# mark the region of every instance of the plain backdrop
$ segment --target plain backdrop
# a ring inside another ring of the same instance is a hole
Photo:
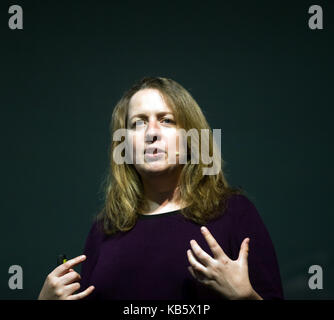
[[[102,205],[101,184],[108,168],[109,125],[113,108],[124,92],[136,81],[145,76],[160,76],[172,78],[186,88],[200,105],[212,128],[222,129],[222,151],[227,179],[233,186],[242,186],[258,210],[270,233],[277,252],[286,299],[334,299],[333,208],[333,138],[334,10],[330,1],[315,1],[323,10],[323,30],[311,30],[308,25],[310,1],[179,1],[175,2],[147,1],[96,1],[2,1],[0,5],[1,56],[0,65],[1,148],[0,299],[36,299],[47,274],[53,270],[59,253],[64,253],[70,258],[81,254],[93,218]],[[13,4],[22,5],[24,17],[23,30],[9,30],[8,25],[8,7]],[[310,290],[308,268],[313,265],[321,265],[323,272],[323,290]],[[20,265],[23,269],[23,290],[9,290],[10,265]]]

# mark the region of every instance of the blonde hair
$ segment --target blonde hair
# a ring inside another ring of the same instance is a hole
[[[121,141],[113,141],[113,135],[116,130],[127,128],[127,118],[130,99],[137,91],[145,89],[157,89],[162,95],[165,101],[173,111],[177,125],[187,131],[191,129],[199,130],[204,129],[209,129],[209,149],[211,154],[213,150],[213,138],[212,131],[202,111],[189,92],[174,80],[160,77],[145,77],[125,93],[114,108],[110,125],[111,139],[111,149],[109,150],[110,164],[108,172],[103,182],[103,190],[104,204],[96,219],[102,222],[104,233],[110,235],[120,231],[128,231],[135,226],[139,213],[147,209],[147,205],[143,190],[143,185],[140,177],[133,164],[117,164],[113,158],[113,151]],[[219,160],[221,164],[221,168],[217,175],[203,175],[202,170],[205,166],[200,160],[198,164],[192,164],[190,160],[183,166],[179,179],[178,196],[187,206],[180,210],[183,216],[199,224],[204,224],[222,214],[226,207],[227,200],[232,194],[242,194],[241,188],[231,188],[223,174],[223,160],[219,153]],[[188,143],[188,151],[192,143]]]

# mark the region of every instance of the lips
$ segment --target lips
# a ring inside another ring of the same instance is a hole
[[[165,153],[165,150],[160,148],[150,147],[148,148],[146,148],[144,153],[147,154],[152,154]]]

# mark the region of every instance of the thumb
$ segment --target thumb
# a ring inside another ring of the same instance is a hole
[[[239,255],[238,259],[242,264],[246,263],[247,265],[248,261],[249,245],[250,240],[249,238],[245,238],[242,243],[241,246],[239,253]]]

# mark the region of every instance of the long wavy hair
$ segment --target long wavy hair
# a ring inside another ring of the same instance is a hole
[[[209,133],[209,146],[210,154],[213,154],[214,141],[212,131],[201,109],[189,92],[174,80],[160,77],[145,77],[126,91],[114,108],[110,125],[111,141],[109,148],[109,154],[110,162],[108,171],[102,182],[103,206],[96,218],[102,223],[104,234],[111,235],[119,231],[128,231],[135,226],[139,213],[144,212],[148,207],[141,178],[133,164],[117,164],[113,157],[114,150],[121,141],[113,141],[114,132],[119,129],[126,129],[129,104],[131,97],[140,90],[147,89],[157,89],[163,97],[168,106],[173,110],[177,126],[186,130],[194,129],[198,130],[207,129]],[[228,198],[234,194],[241,194],[243,191],[241,187],[230,187],[223,173],[224,162],[219,151],[214,161],[220,161],[220,169],[218,173],[213,175],[204,175],[202,169],[208,166],[199,159],[198,163],[192,163],[187,157],[187,163],[183,165],[179,180],[177,198],[188,205],[179,210],[185,218],[202,225],[222,214],[226,208]],[[191,141],[187,141],[187,151],[191,150]],[[199,145],[201,145],[201,135],[199,134]]]

